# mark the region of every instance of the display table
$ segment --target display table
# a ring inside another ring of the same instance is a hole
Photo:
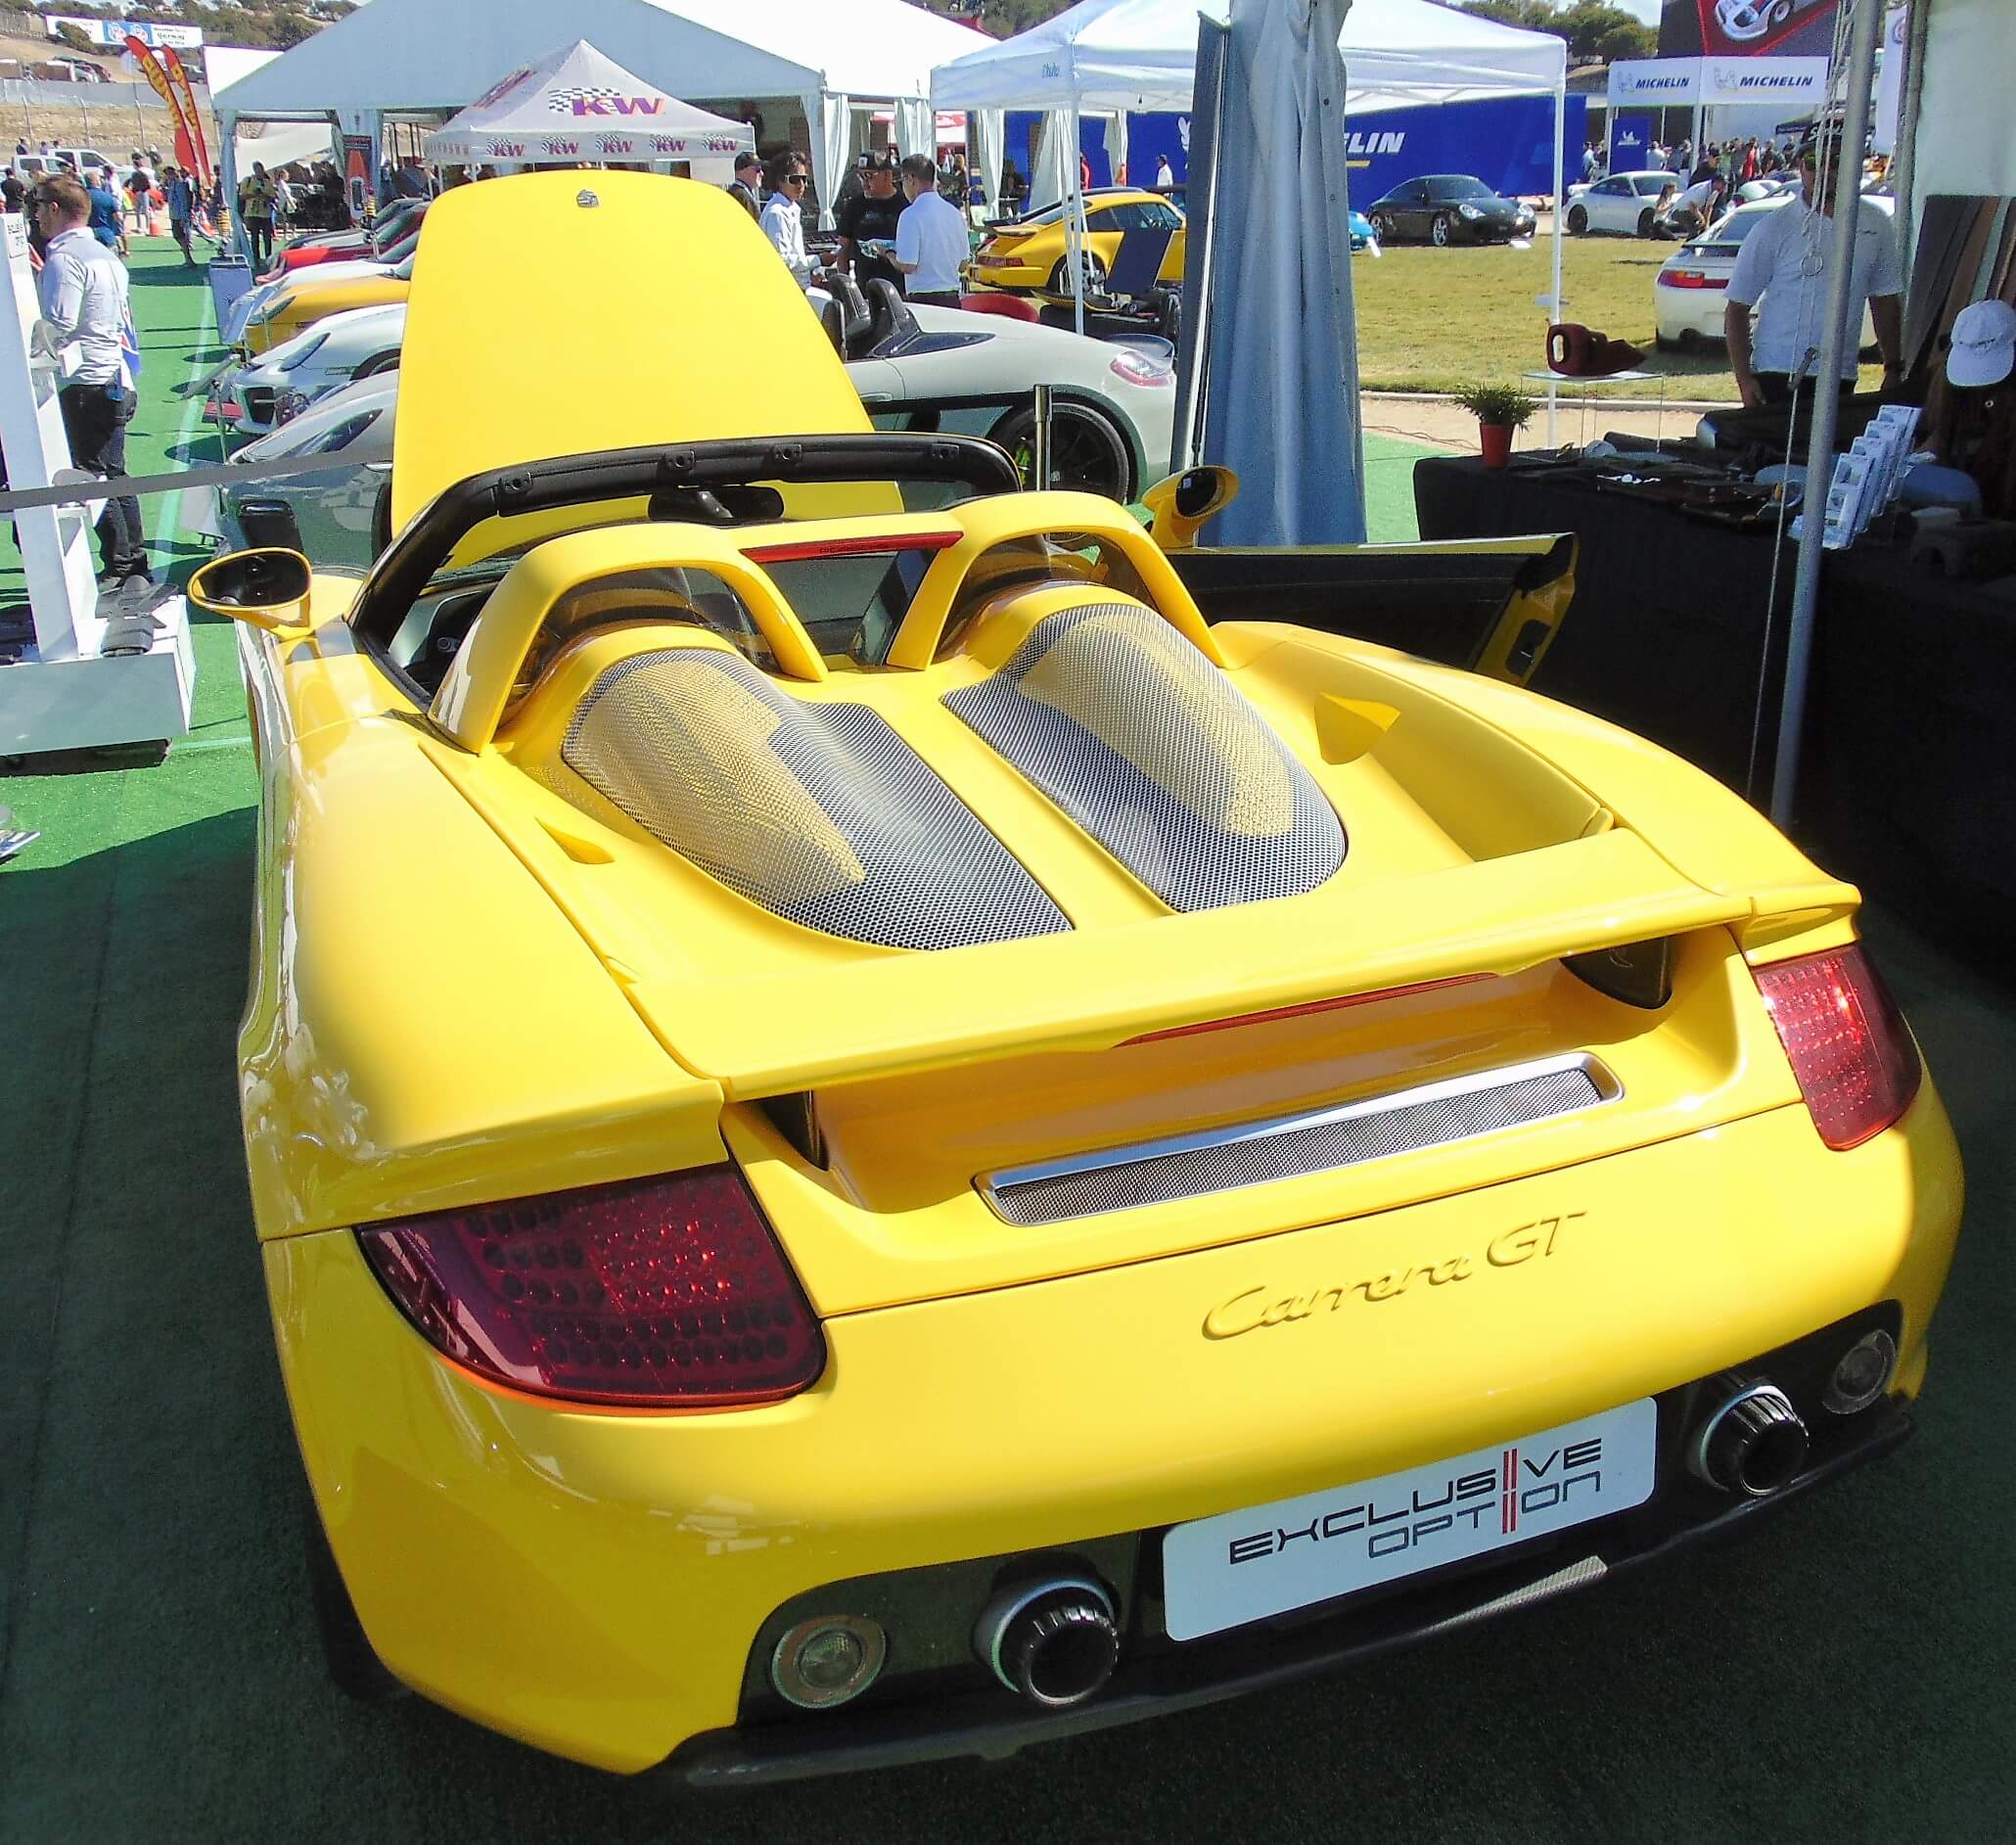
[[[2003,929],[2016,894],[2016,754],[2006,746],[2007,714],[2016,710],[2016,599],[1924,576],[1901,553],[1863,546],[1823,560],[1802,783],[1800,835],[1835,869],[1928,923],[1972,935]],[[1581,539],[1575,601],[1533,689],[1606,717],[1677,752],[1764,806],[1769,791],[1797,546],[1691,520],[1669,507],[1598,490],[1585,478],[1526,464],[1487,471],[1478,460],[1428,458],[1415,465],[1416,505],[1423,539],[1573,530]],[[1764,687],[1763,734],[1751,762],[1760,677]]]

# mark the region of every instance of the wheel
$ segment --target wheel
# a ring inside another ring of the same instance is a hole
[[[1586,234],[1588,227],[1588,215],[1584,207],[1580,204],[1570,206],[1565,222],[1566,228],[1570,235],[1581,236]]]
[[[1051,425],[1051,488],[1093,492],[1124,503],[1133,490],[1133,471],[1128,443],[1107,416],[1078,401],[1053,401]],[[1032,485],[1034,414],[1032,406],[1010,412],[988,434],[1015,458],[1026,485]]]
[[[1382,246],[1395,240],[1394,222],[1390,216],[1382,212],[1376,212],[1370,215],[1369,221],[1375,238]]]
[[[1157,309],[1157,332],[1173,345],[1179,345],[1182,320],[1182,302],[1180,295],[1168,293],[1162,297]]]
[[[1437,248],[1447,248],[1450,242],[1451,232],[1450,220],[1446,214],[1438,213],[1431,222],[1431,241]]]
[[[1095,253],[1083,252],[1081,262],[1086,296],[1104,293],[1107,276],[1106,266]],[[1071,293],[1069,257],[1059,259],[1053,267],[1049,280],[1049,292],[1054,295],[1068,297]]]
[[[1637,235],[1642,238],[1651,238],[1654,229],[1655,215],[1653,208],[1648,207],[1641,211],[1637,223]]]
[[[1683,350],[1686,343],[1684,337],[1671,338],[1662,332],[1655,332],[1655,348],[1662,352],[1670,352]]]
[[[1776,0],[1776,4],[1771,7],[1767,19],[1768,27],[1782,26],[1790,18],[1793,8],[1793,0]]]
[[[312,1602],[329,1678],[344,1694],[360,1702],[381,1703],[408,1695],[407,1689],[382,1663],[364,1633],[333,1554],[313,1496],[303,1488],[301,1513],[303,1543]]]

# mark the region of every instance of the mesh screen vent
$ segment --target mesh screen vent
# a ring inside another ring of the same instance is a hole
[[[1439,1084],[1375,1101],[1146,1146],[1094,1153],[1043,1167],[992,1174],[978,1182],[997,1214],[1012,1224],[1032,1225],[1099,1215],[1353,1166],[1395,1154],[1442,1145],[1585,1110],[1617,1094],[1581,1059],[1567,1067],[1541,1068],[1482,1083]]]
[[[891,947],[936,949],[1065,931],[1070,923],[1024,867],[877,715],[856,704],[812,703],[788,697],[745,660],[710,650],[671,648],[632,656],[600,675],[570,722],[561,753],[567,765],[648,832],[739,894],[785,919],[839,937]]]
[[[1008,664],[983,682],[947,693],[941,701],[1174,910],[1190,911],[1302,894],[1328,880],[1343,862],[1347,843],[1339,819],[1310,777],[1258,712],[1201,653],[1154,611],[1134,602],[1064,610],[1039,622]]]

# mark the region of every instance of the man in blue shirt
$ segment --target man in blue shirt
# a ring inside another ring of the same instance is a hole
[[[91,174],[88,187],[90,213],[88,227],[92,235],[101,245],[121,254],[125,254],[122,212],[110,172],[102,169]]]
[[[171,231],[184,255],[186,266],[196,266],[192,246],[192,230],[196,202],[194,189],[189,179],[171,164],[161,168]]]

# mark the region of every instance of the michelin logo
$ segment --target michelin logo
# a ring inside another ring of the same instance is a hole
[[[1365,133],[1352,131],[1346,135],[1346,152],[1349,157],[1357,158],[1400,154],[1406,137],[1405,131]]]

